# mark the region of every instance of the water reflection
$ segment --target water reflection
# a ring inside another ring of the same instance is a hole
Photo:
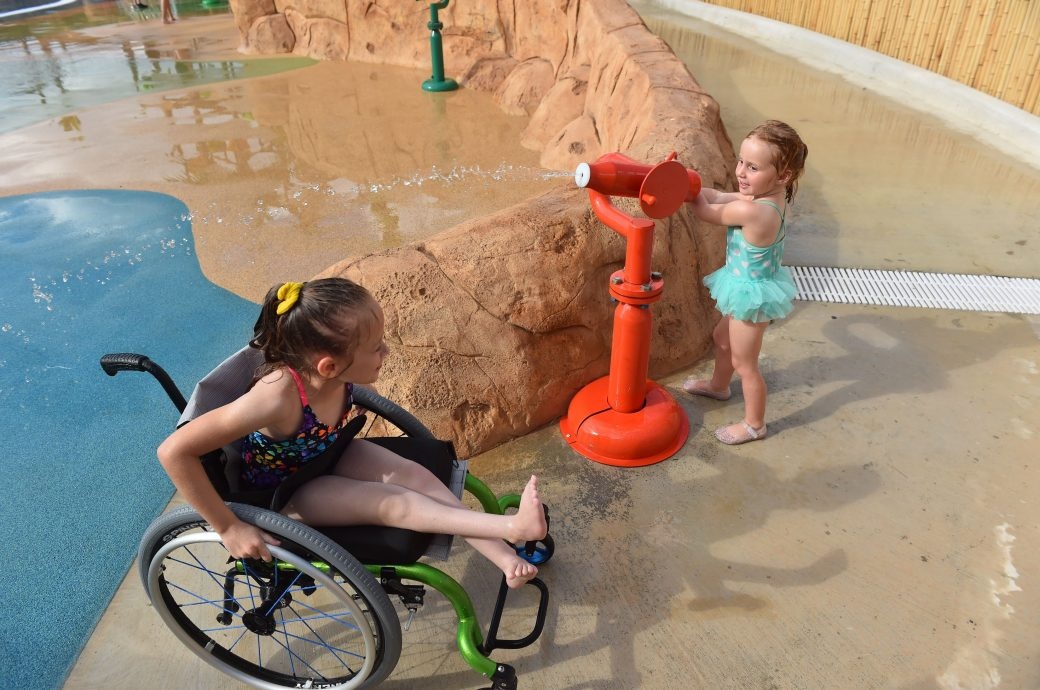
[[[463,90],[449,94],[428,94],[420,89],[421,72],[389,66],[328,62],[290,73],[202,90],[182,90],[139,102],[139,117],[166,122],[167,142],[162,173],[165,182],[197,189],[173,192],[185,198],[222,189],[218,198],[192,208],[203,264],[211,259],[248,266],[256,286],[228,285],[250,296],[287,275],[311,275],[342,258],[395,246],[431,235],[463,221],[520,202],[571,175],[539,169],[536,152],[521,149],[517,143],[528,120],[503,114],[486,95]]]
[[[140,93],[263,75],[312,63],[308,59],[200,61],[195,58],[208,45],[205,36],[174,44],[159,36],[136,39],[120,38],[119,32],[106,28],[119,23],[139,22],[150,17],[125,2],[84,3],[74,8],[37,16],[13,17],[0,24],[0,67],[0,95],[0,132],[11,131],[51,117],[61,117],[77,109],[120,99]],[[184,7],[185,15],[203,11],[201,5]]]
[[[953,131],[938,120],[848,83],[833,74],[816,71],[799,62],[709,24],[643,3],[633,3],[651,29],[670,45],[705,89],[717,99],[730,137],[736,140],[767,117],[786,120],[797,128],[811,147],[806,172],[794,209],[798,214],[786,257],[793,264],[854,266],[1035,277],[1034,250],[1040,239],[1034,219],[1040,215],[1040,172],[996,154],[969,136]]]
[[[176,89],[76,111],[2,137],[5,156],[0,162],[0,185],[14,192],[56,188],[132,187],[162,191],[184,200],[191,209],[201,263],[211,279],[241,295],[258,300],[269,285],[292,276],[310,276],[339,260],[420,239],[474,217],[489,214],[568,180],[571,174],[541,170],[537,154],[518,145],[528,119],[504,114],[487,95],[464,90],[446,95],[421,91],[422,71],[385,66],[324,62],[255,79],[223,81],[200,88]],[[193,47],[196,36],[217,35],[207,19],[159,29],[169,39],[151,44],[126,39],[140,33],[115,27],[105,45],[122,51],[123,64],[135,64],[137,83],[144,83],[144,73],[181,49],[195,55],[213,55],[207,44]],[[214,78],[238,75],[213,61],[201,60]],[[244,71],[279,62],[276,58],[244,61]],[[233,47],[225,23],[219,35]]]

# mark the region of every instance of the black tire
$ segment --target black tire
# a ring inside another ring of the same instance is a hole
[[[385,437],[406,436],[417,438],[435,439],[433,433],[414,416],[398,405],[370,389],[355,385],[353,392],[353,403],[366,411],[369,418],[364,429],[357,435],[358,439],[374,436]]]
[[[154,607],[176,636],[203,660],[232,677],[257,688],[316,687],[350,690],[373,687],[390,675],[401,655],[400,621],[386,593],[364,566],[339,546],[315,530],[278,513],[240,504],[228,504],[238,517],[279,538],[281,547],[270,547],[275,560],[272,564],[231,559],[214,531],[191,506],[183,506],[158,517],[140,541],[139,573]]]

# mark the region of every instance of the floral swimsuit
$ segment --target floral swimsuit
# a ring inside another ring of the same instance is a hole
[[[255,431],[246,436],[242,445],[243,468],[242,479],[253,488],[269,488],[278,486],[284,479],[292,475],[303,465],[315,458],[332,445],[348,420],[352,405],[352,384],[347,384],[347,400],[344,413],[336,426],[331,428],[319,421],[309,404],[300,376],[295,370],[287,367],[296,384],[303,409],[303,422],[298,432],[288,439],[275,440]]]

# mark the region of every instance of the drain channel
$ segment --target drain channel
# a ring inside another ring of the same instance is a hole
[[[795,300],[933,308],[1029,314],[1040,314],[1040,280],[1034,279],[971,275],[803,266],[789,266],[798,291]]]

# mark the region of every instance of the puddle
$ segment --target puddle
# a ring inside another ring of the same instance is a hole
[[[44,120],[66,116],[77,110],[141,94],[266,75],[311,64],[313,60],[295,57],[252,60],[201,60],[198,56],[208,43],[203,35],[175,46],[163,34],[143,35],[113,30],[113,24],[132,27],[147,21],[147,10],[131,11],[129,4],[109,2],[75,7],[41,15],[15,15],[0,19],[0,109],[0,133],[13,131]],[[190,4],[183,9],[184,16],[190,16],[193,9]]]
[[[231,55],[238,38],[227,17],[210,17],[164,26],[160,23],[91,27],[83,52],[119,50],[125,41],[149,46],[159,65],[150,77],[169,86],[180,78],[207,79],[223,73],[226,79],[199,87],[142,90],[147,81],[129,79],[131,60],[119,64],[124,87],[138,89],[137,96],[78,110],[1,135],[0,186],[16,194],[44,189],[133,188],[165,192],[183,200],[190,208],[200,262],[208,278],[248,299],[259,300],[270,285],[291,278],[308,277],[345,258],[417,241],[476,216],[490,214],[558,185],[570,185],[571,172],[541,170],[537,154],[518,145],[528,118],[503,114],[488,94],[466,90],[434,95],[421,89],[425,71],[380,65],[323,62],[285,71],[297,58],[245,60],[213,59]],[[66,51],[54,59],[67,72],[75,70]],[[191,60],[172,60],[179,53]]]

